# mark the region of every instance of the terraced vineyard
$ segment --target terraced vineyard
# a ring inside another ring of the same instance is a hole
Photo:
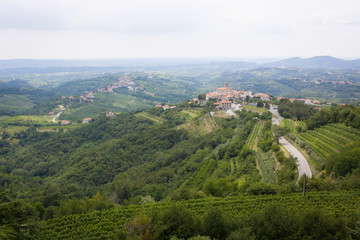
[[[264,124],[263,122],[259,121],[258,121],[253,129],[252,133],[249,136],[247,140],[247,145],[252,149],[254,149],[256,144],[256,140],[259,132],[263,126]]]
[[[301,140],[305,142],[311,149],[323,159],[328,159],[329,155],[340,151],[340,149],[350,142],[356,141],[360,141],[360,131],[351,127],[348,127],[342,124],[330,124],[332,125],[327,125],[317,129],[310,131],[305,132],[298,135]]]
[[[292,132],[297,133],[296,127],[299,126],[303,129],[306,129],[306,124],[304,122],[300,121],[294,121],[290,119],[283,119],[282,121],[281,119],[280,126],[282,127],[286,127]]]
[[[305,210],[314,208],[319,209],[336,216],[350,216],[354,214],[360,214],[360,190],[352,191],[320,192],[309,192],[305,198],[299,193],[281,195],[245,196],[226,198],[212,198],[192,200],[176,202],[161,202],[149,205],[138,205],[124,206],[104,211],[95,211],[83,214],[71,215],[59,218],[54,218],[49,220],[43,224],[39,237],[42,239],[115,239],[125,222],[138,214],[149,212],[155,209],[162,209],[170,207],[176,204],[183,206],[197,214],[201,214],[213,207],[221,207],[228,215],[232,216],[249,215],[266,207],[276,204],[291,210],[295,214]]]

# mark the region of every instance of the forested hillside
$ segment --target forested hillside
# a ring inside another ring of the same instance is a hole
[[[90,214],[95,210],[103,210],[115,208],[119,205],[128,205],[196,199],[206,199],[214,197],[244,196],[292,193],[300,193],[303,179],[296,185],[297,168],[294,160],[284,154],[272,132],[279,131],[272,127],[270,112],[259,113],[243,110],[232,117],[222,113],[208,114],[212,109],[210,104],[203,107],[197,106],[193,107],[187,101],[180,104],[174,109],[153,108],[135,113],[125,113],[112,117],[99,116],[90,123],[67,131],[51,132],[40,132],[34,127],[30,127],[26,130],[3,136],[0,163],[0,183],[7,196],[2,205],[6,211],[21,208],[21,212],[13,220],[8,219],[4,223],[8,228],[9,233],[24,235],[25,234],[11,224],[25,224],[28,234],[38,235],[40,221],[53,219],[74,214]],[[329,190],[356,188],[359,180],[356,180],[357,166],[350,163],[349,168],[352,175],[330,181],[317,178],[307,180],[307,191]],[[156,227],[165,212],[160,211],[159,215],[149,215],[153,230],[149,232],[154,236],[172,234],[185,237],[196,236],[173,232],[162,232]],[[123,236],[135,234],[127,231],[128,220],[135,216],[135,212],[127,215],[119,224],[124,224],[116,234]],[[329,173],[333,171],[341,177],[347,174],[338,172],[339,166],[335,161],[332,165],[327,164]],[[111,238],[115,236],[106,231],[100,234],[90,233],[102,238]],[[332,219],[333,210],[319,213],[325,219]],[[355,218],[344,216],[350,227],[355,228]],[[260,236],[257,227],[251,225],[250,235]],[[302,217],[300,213],[293,221],[298,225]],[[342,228],[335,231],[345,231],[349,237],[351,233]],[[255,215],[246,220],[250,224]],[[205,234],[200,230],[192,233]],[[28,225],[29,220],[37,224]]]
[[[101,76],[74,82],[70,80],[53,86],[51,91],[31,86],[19,81],[19,87],[3,93],[0,97],[11,99],[2,106],[8,106],[12,99],[19,99],[6,112],[7,116],[1,116],[0,165],[0,184],[2,195],[0,202],[0,213],[3,218],[0,229],[0,238],[17,239],[33,237],[37,239],[77,236],[81,239],[126,239],[168,239],[172,236],[187,239],[200,235],[217,239],[245,239],[288,238],[299,239],[303,236],[326,239],[358,236],[359,213],[353,208],[359,201],[359,192],[351,190],[360,188],[359,169],[360,115],[359,108],[352,105],[327,107],[319,111],[311,105],[286,100],[266,102],[255,99],[260,104],[252,106],[246,104],[232,116],[222,111],[214,111],[214,101],[186,101],[166,107],[150,107],[157,103],[174,102],[194,95],[198,89],[210,88],[204,79],[196,83],[191,76],[168,76],[156,73],[128,73]],[[309,161],[314,175],[311,179],[298,178],[299,173],[295,158],[290,155],[278,141],[283,135],[299,148]],[[285,216],[285,220],[278,214],[279,222],[287,221],[292,224],[282,226],[283,231],[291,226],[292,230],[284,233],[262,230],[271,215],[273,204],[279,206],[278,211]],[[282,120],[279,126],[273,126],[272,115],[268,110],[269,103],[277,106],[280,114],[287,119]],[[303,228],[305,218],[322,219],[315,233]],[[53,118],[56,113],[60,113],[60,119],[71,120],[72,124],[60,126]],[[109,92],[105,85],[115,86],[114,81],[123,81],[121,86]],[[175,221],[173,215],[180,221],[179,228],[165,223]],[[93,116],[91,123],[80,123],[82,118]],[[220,221],[213,226],[207,225],[211,217]],[[238,73],[234,72],[226,76],[235,81]],[[311,197],[302,196],[302,188],[305,180],[306,194]],[[257,70],[266,75],[270,74],[268,69],[263,69]],[[313,209],[313,202],[322,208],[318,211]],[[340,194],[344,205],[337,205]],[[289,209],[298,209],[292,217]],[[277,70],[286,75],[291,70]],[[254,219],[264,219],[259,226]],[[9,117],[20,112],[27,115]],[[79,220],[87,224],[79,228]],[[54,93],[68,94],[61,98]],[[332,208],[326,208],[327,201],[331,203]],[[117,114],[104,115],[111,110]],[[48,115],[56,106],[56,112]],[[70,93],[77,97],[68,98]]]
[[[168,197],[182,184],[193,186],[198,191],[206,179],[196,180],[199,185],[189,183],[197,179],[198,171],[208,162],[212,162],[212,168],[206,170],[208,175],[216,171],[216,178],[227,177],[227,160],[237,156],[241,151],[254,124],[253,113],[244,111],[238,118],[215,118],[217,128],[212,129],[207,135],[194,135],[180,125],[185,124],[187,115],[181,109],[160,112],[160,118],[164,119],[162,124],[141,116],[136,116],[132,114],[122,114],[112,118],[98,117],[92,124],[66,132],[38,132],[34,127],[15,134],[3,142],[8,150],[1,155],[1,185],[6,184],[13,194],[21,198],[33,198],[40,201],[46,197],[48,189],[52,194],[58,194],[59,198],[55,202],[72,196],[81,197],[90,196],[100,189],[104,191],[116,193],[119,203],[126,201],[138,201],[136,197],[149,195],[158,200]],[[242,156],[244,160],[249,153],[243,151]],[[240,168],[233,175],[241,175]],[[47,206],[54,203],[42,202]],[[5,145],[9,140],[11,145]]]

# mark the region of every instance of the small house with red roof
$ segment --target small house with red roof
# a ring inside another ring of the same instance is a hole
[[[90,123],[92,120],[92,118],[84,118],[82,121],[82,123]]]

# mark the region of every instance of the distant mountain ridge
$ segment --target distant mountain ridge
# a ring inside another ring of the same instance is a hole
[[[319,68],[356,69],[360,69],[360,59],[354,60],[345,60],[328,56],[315,56],[310,58],[305,58],[295,57],[277,61],[259,64],[258,63],[243,61],[215,61],[212,59],[162,59],[125,59],[103,60],[48,60],[44,59],[40,60],[28,59],[22,59],[0,60],[0,70],[22,68],[55,68],[59,67],[65,68],[80,67],[84,68],[121,67],[124,69],[152,69],[156,70],[158,68],[189,68],[201,70],[220,71],[226,71],[234,69],[250,69],[262,67],[280,67],[303,68]]]
[[[266,67],[283,67],[306,68],[346,68],[344,69],[351,68],[360,68],[360,59],[356,60],[345,60],[328,56],[314,56],[316,57],[308,58],[304,58],[296,57],[278,61],[274,62],[267,63],[261,64],[261,66]]]

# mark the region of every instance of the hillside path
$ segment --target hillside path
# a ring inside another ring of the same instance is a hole
[[[146,115],[142,113],[138,113],[138,115],[146,118],[159,123],[161,123],[163,122],[159,120]]]
[[[61,110],[60,112],[53,117],[52,122],[55,123],[56,122],[56,118],[60,116],[62,112]]]
[[[279,140],[280,144],[285,147],[285,148],[292,156],[297,158],[298,159],[297,164],[299,173],[297,182],[300,178],[304,173],[305,175],[311,178],[312,177],[312,173],[309,165],[306,159],[296,147],[295,147],[288,141],[284,138],[282,136]],[[270,105],[270,111],[273,115],[273,116],[272,120],[273,124],[279,125],[279,122],[283,119],[279,114],[277,109],[273,109],[273,105]]]

